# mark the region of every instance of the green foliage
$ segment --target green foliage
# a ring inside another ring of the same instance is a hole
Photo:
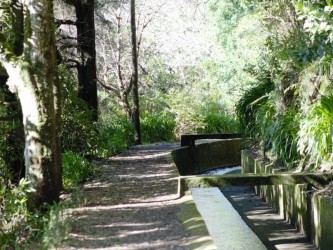
[[[276,119],[268,129],[268,140],[271,145],[272,152],[276,155],[281,162],[289,169],[294,168],[300,159],[300,156],[297,149],[299,125],[300,121],[300,117],[298,112],[294,110],[290,109],[285,113],[281,116]]]
[[[240,132],[240,126],[238,120],[234,118],[235,117],[231,115],[223,112],[217,112],[215,113],[206,113],[203,120],[203,127],[197,129],[197,133],[207,133],[205,134],[214,133],[235,133]]]
[[[228,39],[233,37],[230,35],[225,35],[232,33],[238,25],[240,20],[245,16],[249,14],[251,9],[252,5],[246,4],[245,1],[233,0],[225,0],[221,1],[210,1],[210,11],[214,14],[219,30],[218,39],[222,44],[227,45]]]
[[[265,150],[270,150],[277,158],[283,164],[290,169],[296,165],[300,158],[297,148],[298,136],[300,117],[296,110],[290,109],[280,114],[278,112],[275,105],[276,99],[274,95],[274,85],[269,77],[265,78],[262,78],[260,83],[255,85],[244,93],[243,97],[239,101],[236,106],[237,115],[243,128],[245,129],[246,133],[258,143],[262,142]]]
[[[125,117],[120,115],[119,117],[115,117],[108,122],[104,122],[98,125],[98,135],[96,143],[96,147],[94,148],[93,155],[100,157],[109,157],[128,148],[130,146],[134,144],[134,128],[132,123]]]
[[[262,106],[268,99],[270,92],[274,89],[274,85],[269,77],[265,77],[267,78],[262,78],[260,82],[248,89],[239,100],[236,105],[236,110],[237,116],[240,122],[242,129],[250,135],[256,137],[260,132],[256,130],[260,118],[257,114]]]
[[[298,13],[299,19],[304,21],[304,27],[305,31],[311,34],[312,40],[315,40],[317,36],[323,36],[319,39],[323,40],[324,39],[328,42],[333,42],[333,35],[332,33],[333,29],[333,25],[332,16],[333,6],[331,0],[325,1],[295,0],[295,7]]]
[[[333,27],[332,15],[333,7],[331,0],[323,1],[297,0],[295,2],[295,8],[297,12],[299,19],[303,21],[304,25],[303,26],[304,31],[306,32],[309,38],[309,43],[312,48],[313,54],[312,59],[317,61],[320,65],[321,73],[325,73],[329,76],[331,69],[332,61]]]
[[[64,205],[54,205],[45,207],[44,212],[29,212],[27,206],[28,194],[35,191],[29,187],[29,182],[22,178],[18,185],[14,185],[8,180],[0,176],[0,249],[53,249],[60,246],[63,241],[68,236],[69,230],[69,222],[63,216]]]
[[[298,134],[299,139],[298,144],[299,150],[302,155],[307,155],[311,158],[309,164],[313,164],[317,168],[320,163],[327,160],[331,159],[333,151],[332,147],[333,119],[333,95],[327,95],[329,96],[324,96],[310,108],[309,114],[301,121],[300,130]]]
[[[27,193],[33,191],[28,187],[28,182],[24,179],[21,180],[18,186],[13,185],[11,182],[0,177],[0,226],[1,230],[0,235],[0,245],[5,247],[3,249],[10,248],[14,248],[20,244],[21,244],[31,228],[29,226],[29,219],[30,215],[27,210]]]
[[[175,140],[175,134],[174,132],[176,124],[174,117],[171,113],[167,112],[151,112],[145,111],[141,116],[141,122],[142,140],[144,143],[148,143],[164,141],[171,141]]]
[[[64,204],[54,204],[54,205],[47,207],[47,212],[39,219],[44,223],[41,232],[40,230],[41,238],[38,248],[42,250],[57,249],[62,246],[63,242],[68,238],[70,231],[70,219],[65,217],[64,212],[65,208]]]
[[[193,99],[198,94],[195,88],[187,88],[182,91],[175,91],[170,93],[170,97],[167,101],[168,105],[171,109],[171,112],[175,114],[175,118],[176,124],[175,133],[178,138],[181,134],[190,133],[194,133],[197,127],[201,126],[201,120],[202,115],[200,111],[202,106],[201,99],[199,95],[194,103]]]
[[[76,154],[97,157],[108,157],[119,151],[126,149],[128,146],[133,144],[134,130],[130,122],[120,113],[115,116],[109,117],[105,117],[107,111],[103,100],[102,99],[101,110],[103,113],[99,123],[92,124],[91,120],[92,113],[84,101],[77,96],[77,92],[75,80],[62,66],[60,69],[60,78],[62,89],[63,102],[62,115],[62,123],[61,138],[62,148],[64,152],[70,151]]]
[[[62,127],[60,137],[63,151],[71,151],[76,153],[85,154],[90,154],[93,148],[96,144],[96,139],[98,135],[95,125],[91,123],[91,118],[92,114],[87,105],[82,99],[78,97],[76,87],[77,85],[74,78],[62,65],[59,69],[59,80],[61,83],[62,105],[62,112],[61,117]]]
[[[6,55],[7,57],[13,51],[12,49],[14,42],[15,36],[14,38],[14,33],[12,25],[13,25],[14,20],[12,12],[13,9],[11,5],[11,1],[7,0],[4,0],[0,2],[0,28],[1,26],[0,33],[0,52]]]
[[[178,137],[183,134],[192,133],[217,133],[234,132],[239,131],[240,128],[235,116],[233,116],[233,112],[227,109],[228,104],[225,104],[220,98],[218,90],[214,93],[208,84],[205,86],[199,86],[196,88],[191,88],[190,86],[181,92],[173,92],[168,101],[168,105],[171,107],[171,111],[175,114],[175,122],[176,120],[175,132]]]
[[[2,161],[4,166],[11,170],[14,178],[18,181],[24,174],[23,168],[24,164],[23,154],[24,140],[23,125],[20,120],[21,112],[19,103],[15,95],[9,92],[8,87],[7,89],[6,85],[0,87],[0,117],[5,118],[0,123],[0,161]]]
[[[66,152],[62,154],[63,177],[63,184],[65,189],[70,189],[75,187],[87,180],[87,179],[93,175],[93,167],[91,163],[87,160],[81,156],[69,151]]]
[[[221,98],[224,102],[229,101],[231,108],[240,97],[244,89],[248,88],[249,84],[255,80],[254,75],[247,69],[251,68],[258,71],[265,71],[268,67],[267,54],[268,50],[265,48],[266,38],[269,34],[264,28],[260,19],[259,10],[251,1],[225,0],[221,1],[214,1],[211,5],[211,10],[214,24],[218,27],[217,34],[220,47],[221,53],[217,58],[212,57],[209,64],[209,69],[201,76],[207,78],[208,75],[207,83],[217,83],[219,87],[218,91],[221,93]]]
[[[264,59],[269,66],[265,68],[265,73],[256,70],[251,72],[255,80],[253,86],[245,92],[235,107],[242,126],[252,138],[256,138],[258,143],[262,142],[266,151],[270,150],[280,162],[290,169],[295,166],[301,160],[317,166],[322,162],[330,159],[332,152],[332,139],[330,134],[332,110],[332,97],[326,94],[331,90],[332,44],[332,1],[297,0],[293,1],[283,0],[263,3],[261,13],[262,21],[268,34],[266,41],[266,47],[269,53]],[[315,101],[323,95],[319,102]]]

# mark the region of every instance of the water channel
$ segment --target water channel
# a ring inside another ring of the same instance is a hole
[[[261,250],[266,248],[244,221],[228,200],[218,188],[196,188],[192,190],[192,195],[198,210],[205,221],[210,234],[213,239],[217,249],[248,249],[249,245],[253,249]],[[202,173],[202,175],[220,175],[225,174],[240,173],[242,167],[236,167],[212,170]]]
[[[192,189],[192,195],[198,210],[205,221],[209,232],[214,241],[216,248],[221,250],[228,249],[240,250],[247,249],[259,250],[264,249],[315,249],[315,247],[309,243],[308,239],[282,218],[266,203],[260,197],[256,196],[250,187],[229,187],[220,189],[218,188],[200,188]],[[241,174],[241,166],[236,167],[211,170],[200,173],[204,175]]]

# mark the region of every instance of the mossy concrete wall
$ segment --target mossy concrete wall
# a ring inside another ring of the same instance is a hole
[[[317,247],[321,249],[330,249],[333,245],[333,201],[327,197],[324,197],[320,192],[314,193],[306,184],[288,185],[281,185],[259,186],[255,188],[257,194],[264,198],[285,220],[295,225],[296,228],[306,235],[313,243]],[[282,170],[273,168],[271,165],[268,165],[250,151],[246,150],[242,150],[242,173],[276,173]]]
[[[188,146],[177,149],[172,152],[172,157],[179,171],[180,175],[189,175],[201,172],[210,169],[224,167],[235,166],[241,164],[241,139],[225,139],[192,146]]]
[[[315,245],[322,249],[332,249],[333,243],[333,203],[332,198],[326,197],[319,193],[314,193],[312,200],[312,213],[313,215],[311,219],[312,225],[312,233],[313,237],[312,239]],[[332,196],[332,193],[330,195]]]

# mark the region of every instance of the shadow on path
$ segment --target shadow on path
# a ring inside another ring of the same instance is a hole
[[[97,168],[101,173],[100,177],[85,185],[82,190],[82,196],[85,200],[84,206],[72,210],[71,212],[75,219],[70,238],[62,249],[188,249],[188,244],[190,237],[177,217],[184,198],[178,199],[178,173],[171,160],[168,152],[180,145],[176,143],[165,143],[134,147],[124,153],[97,163]]]

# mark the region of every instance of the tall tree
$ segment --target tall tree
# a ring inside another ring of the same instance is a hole
[[[97,93],[96,60],[95,32],[94,9],[95,0],[62,0],[66,3],[74,7],[75,9],[76,21],[68,20],[64,20],[58,21],[59,24],[68,25],[74,25],[76,28],[76,36],[77,44],[69,46],[74,47],[77,49],[75,60],[71,59],[71,63],[75,62],[78,75],[78,95],[86,102],[93,112],[93,120],[98,121],[98,100]],[[71,34],[68,38],[72,40]],[[65,46],[68,47],[69,43]]]
[[[56,55],[53,4],[53,0],[33,0],[21,2],[14,0],[6,0],[1,2],[2,11],[0,19],[1,30],[0,37],[0,62],[6,70],[9,77],[6,83],[12,92],[17,93],[22,108],[25,137],[25,153],[26,177],[35,191],[29,195],[29,204],[31,209],[37,209],[45,202],[50,203],[59,201],[59,194],[62,186],[60,145],[58,137],[60,110],[59,85],[56,79]],[[20,29],[23,33],[17,32],[17,16],[12,13],[24,13],[18,16],[23,18],[20,24],[24,26]],[[22,44],[20,51],[15,50],[17,41]]]
[[[135,7],[135,0],[131,0],[131,31],[132,53],[132,74],[131,78],[133,89],[133,101],[134,105],[133,110],[133,117],[135,129],[135,144],[141,144],[140,118],[139,104],[138,83],[138,65],[137,44],[136,28]]]
[[[132,93],[132,88],[131,73],[127,63],[131,61],[127,51],[129,45],[125,42],[129,40],[126,32],[127,30],[127,26],[123,24],[123,20],[129,19],[123,16],[123,6],[121,3],[115,12],[112,8],[107,8],[106,13],[111,16],[110,20],[101,13],[98,13],[97,17],[102,27],[102,31],[99,29],[99,62],[100,60],[99,69],[99,83],[105,88],[114,94],[118,100],[120,105],[125,112],[129,120],[132,120],[133,115],[132,110],[132,106],[130,102],[130,98]],[[114,28],[114,34],[110,33]],[[114,79],[110,84],[110,78]],[[109,76],[113,74],[113,78]]]
[[[139,87],[142,94],[146,86],[144,82],[140,80],[138,76],[140,68],[147,74],[146,66],[138,65],[138,58],[141,57],[141,63],[148,60],[145,55],[154,54],[152,48],[154,43],[152,38],[149,42],[145,39],[145,32],[158,15],[164,3],[151,5],[148,1],[135,2],[127,1],[115,1],[117,2],[100,4],[96,11],[96,15],[98,24],[96,33],[97,35],[98,69],[98,80],[101,86],[108,90],[111,95],[117,99],[117,104],[113,105],[121,108],[135,127],[136,132],[135,139],[136,143],[140,144],[141,139],[139,113]]]
[[[93,111],[93,118],[96,122],[98,118],[98,105],[97,92],[96,59],[95,36],[94,9],[94,0],[80,1],[81,0],[75,2],[75,8],[77,20],[77,37],[79,52],[81,60],[80,64],[78,66],[79,92],[79,96],[88,103],[88,104]]]

